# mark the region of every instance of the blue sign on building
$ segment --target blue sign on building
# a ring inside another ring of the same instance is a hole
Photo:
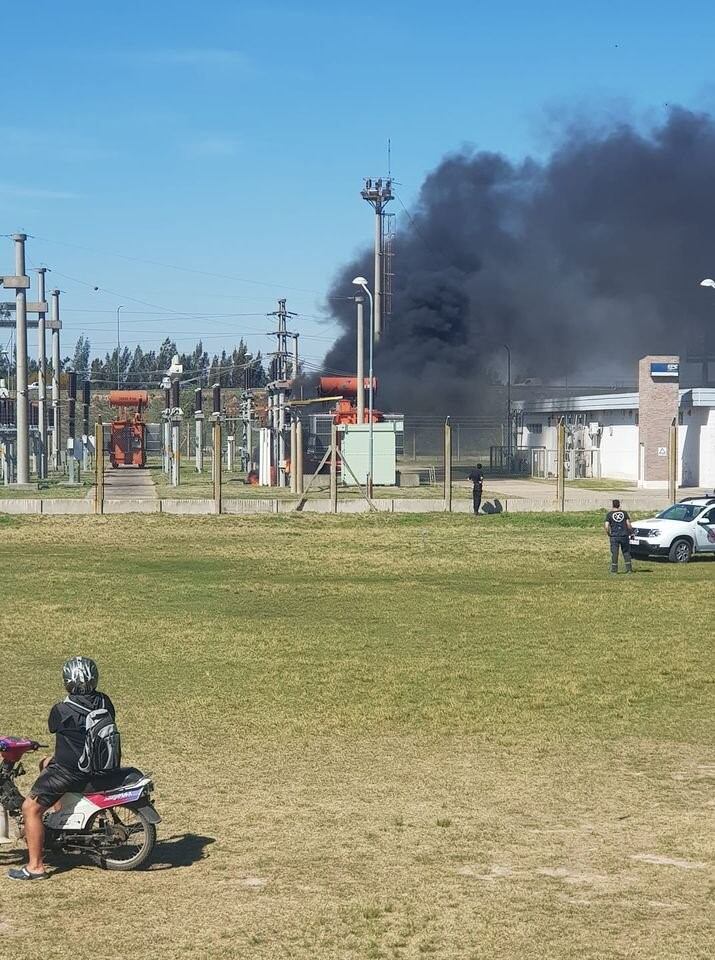
[[[679,379],[679,362],[651,362],[650,367],[651,376],[655,378],[662,378]]]

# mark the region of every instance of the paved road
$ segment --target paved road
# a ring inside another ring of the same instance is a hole
[[[617,480],[610,489],[594,490],[566,484],[565,503],[602,505],[607,503],[614,497],[620,498],[625,505],[638,503],[638,509],[662,507],[667,498],[667,492],[663,490],[642,489],[618,485]],[[527,479],[503,479],[486,477],[485,482],[485,490],[487,497],[491,494],[505,498],[522,498],[535,501],[544,500],[553,501],[556,497],[556,484],[542,481]],[[706,492],[703,488],[678,488],[677,500]]]
[[[105,471],[105,482],[104,495],[105,499],[119,500],[130,499],[156,499],[157,493],[150,471],[142,469],[118,468]]]

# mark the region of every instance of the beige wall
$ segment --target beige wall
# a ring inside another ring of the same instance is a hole
[[[639,442],[644,448],[644,466],[643,475],[639,477],[639,486],[668,486],[668,460],[669,431],[674,419],[677,425],[679,405],[679,379],[663,379],[651,376],[650,363],[679,363],[679,357],[670,355],[645,356],[639,362],[638,372],[639,392]]]

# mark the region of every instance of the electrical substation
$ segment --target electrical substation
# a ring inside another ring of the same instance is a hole
[[[26,268],[26,234],[13,234],[14,270],[0,277],[0,284],[15,297],[0,302],[0,329],[10,329],[14,345],[5,364],[12,375],[0,380],[0,468],[3,485],[22,491],[50,481],[72,487],[95,486],[95,509],[101,513],[105,464],[116,477],[109,486],[118,491],[128,474],[160,462],[166,485],[175,488],[205,474],[213,510],[221,512],[225,483],[275,489],[297,498],[295,509],[303,510],[308,494],[327,488],[331,508],[337,510],[338,489],[358,494],[374,510],[374,487],[442,486],[444,509],[452,509],[451,481],[464,480],[477,460],[493,475],[555,480],[561,499],[567,481],[612,478],[636,483],[642,489],[667,489],[673,498],[677,485],[715,487],[715,390],[709,387],[685,389],[680,386],[681,358],[672,355],[643,357],[638,370],[638,390],[626,393],[560,393],[549,398],[547,387],[531,393],[511,378],[511,346],[501,343],[507,354],[505,401],[497,402],[502,412],[449,418],[413,416],[380,408],[379,345],[389,327],[393,306],[395,238],[394,215],[387,209],[394,196],[392,178],[366,178],[360,196],[374,210],[374,249],[372,278],[356,277],[343,299],[354,304],[355,335],[347,372],[306,377],[300,362],[300,317],[282,297],[266,316],[271,343],[265,386],[251,387],[248,380],[255,358],[244,362],[245,387],[226,388],[200,371],[185,371],[178,353],[161,372],[161,386],[146,384],[139,390],[120,380],[118,339],[116,390],[79,377],[76,370],[61,367],[60,289],[46,293],[47,266],[34,268],[34,283]],[[30,384],[29,333],[37,330],[36,382]],[[708,357],[703,354],[703,375],[706,382]]]

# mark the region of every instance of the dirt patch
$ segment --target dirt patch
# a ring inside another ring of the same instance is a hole
[[[269,882],[267,878],[251,876],[240,879],[240,885],[250,888],[259,889],[265,887]]]

